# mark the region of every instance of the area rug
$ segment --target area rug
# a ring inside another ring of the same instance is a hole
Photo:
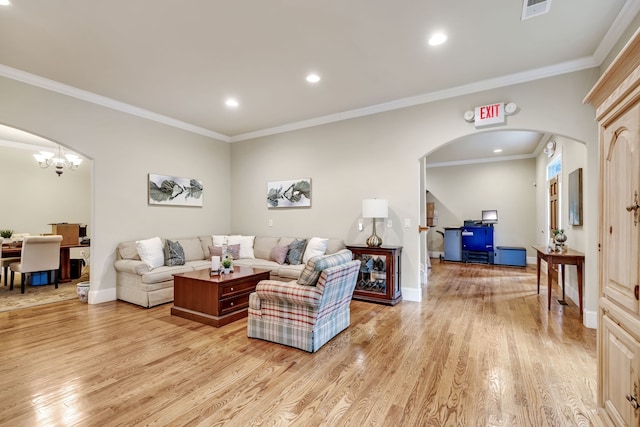
[[[25,293],[21,295],[20,286],[20,276],[16,274],[13,291],[9,291],[10,285],[4,286],[4,276],[0,285],[0,312],[4,312],[14,310],[78,298],[76,290],[78,282],[90,280],[88,274],[83,274],[80,278],[67,283],[60,283],[57,290],[53,284],[36,286],[27,285],[25,289]]]

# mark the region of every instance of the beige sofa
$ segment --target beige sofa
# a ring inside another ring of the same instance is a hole
[[[184,251],[185,259],[185,264],[176,266],[162,266],[151,269],[139,256],[135,240],[121,243],[117,246],[115,266],[116,272],[116,291],[118,299],[146,307],[150,307],[173,301],[173,274],[210,268],[211,264],[209,253],[209,247],[213,245],[213,236],[198,236],[200,237],[169,239],[179,242]],[[242,258],[233,261],[235,265],[252,267],[271,270],[270,278],[274,280],[289,281],[298,279],[304,267],[303,263],[296,265],[280,264],[270,259],[271,250],[276,246],[283,246],[288,245],[296,239],[292,237],[265,237],[255,236],[253,250],[255,258]],[[326,254],[335,253],[345,247],[343,240],[339,239],[329,239]]]

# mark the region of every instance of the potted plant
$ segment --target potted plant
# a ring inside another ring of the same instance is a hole
[[[564,229],[553,229],[552,232],[554,236],[554,240],[556,245],[556,250],[560,250],[560,251],[564,250],[564,245],[567,239],[567,237],[564,233]]]
[[[224,271],[225,274],[229,274],[232,263],[231,259],[227,258],[225,258],[224,260],[223,258],[222,264]]]
[[[0,237],[3,239],[10,239],[13,233],[13,230],[5,229],[1,230],[0,231]]]

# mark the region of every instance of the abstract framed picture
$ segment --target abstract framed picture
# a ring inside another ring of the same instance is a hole
[[[311,178],[296,179],[277,181],[271,181],[267,183],[267,208],[311,207]]]
[[[148,173],[148,201],[149,205],[174,205],[178,206],[203,207],[203,184],[201,180],[192,178],[186,178],[157,174]]]
[[[579,168],[569,174],[569,225],[583,225],[582,189],[582,168]]]

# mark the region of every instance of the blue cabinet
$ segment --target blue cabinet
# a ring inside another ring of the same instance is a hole
[[[499,246],[496,251],[496,258],[495,263],[499,265],[504,265],[526,267],[526,248],[521,247],[517,247]]]

